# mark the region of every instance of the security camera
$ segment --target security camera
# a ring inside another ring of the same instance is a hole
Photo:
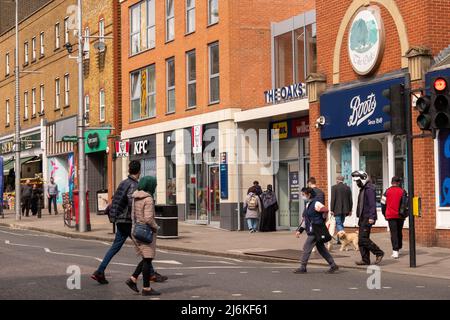
[[[73,47],[70,43],[66,43],[64,46],[70,55],[73,51]]]
[[[320,116],[316,121],[316,128],[319,128],[323,126],[324,124],[325,126],[325,118],[324,116]]]

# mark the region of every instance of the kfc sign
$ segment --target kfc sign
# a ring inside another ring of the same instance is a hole
[[[122,157],[128,157],[129,155],[129,142],[120,141],[116,141],[115,146],[116,144],[116,156],[117,158]]]

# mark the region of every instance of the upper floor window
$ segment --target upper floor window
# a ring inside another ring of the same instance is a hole
[[[84,33],[85,38],[84,40],[83,49],[84,59],[89,59],[90,57],[90,31],[89,27],[86,27]]]
[[[60,25],[61,24],[57,23],[55,25],[55,49],[59,49],[60,47]]]
[[[24,92],[24,120],[27,120],[28,118],[28,110],[29,112],[28,107],[29,109],[28,101],[28,92],[26,92],[28,91]]]
[[[208,0],[208,25],[211,25],[217,23],[219,20],[219,7],[218,0]]]
[[[90,105],[90,99],[89,95],[85,95],[84,101],[85,109],[85,115],[84,120],[85,118],[85,124],[88,125],[89,125],[89,121]]]
[[[43,115],[45,110],[45,90],[44,85],[41,85],[40,88],[40,114]]]
[[[9,100],[6,100],[6,109],[5,107],[6,113],[6,126],[9,126],[10,124],[10,104]]]
[[[186,57],[187,77],[187,103],[188,103],[187,107],[190,108],[194,108],[196,105],[196,52],[197,51],[193,50],[191,51],[186,53]]]
[[[105,33],[105,20],[103,19],[102,18],[99,22],[98,27],[99,39],[98,41],[102,43],[106,42],[105,41],[105,37],[104,39]]]
[[[28,51],[29,47],[28,42],[25,42],[24,45],[24,63],[26,66],[29,62],[29,53]]]
[[[170,41],[174,39],[175,35],[175,31],[174,10],[174,0],[166,0],[166,41]]]
[[[151,48],[154,48],[156,43],[155,26],[155,0],[145,0],[131,7],[130,8],[130,35],[131,53],[132,55]]]
[[[36,53],[36,37],[33,37],[32,40],[32,61],[35,61],[37,56]]]
[[[44,32],[41,32],[40,35],[40,57],[43,57],[45,52],[44,53],[45,49],[45,41],[44,41],[45,39]]]
[[[55,80],[55,110],[61,109],[60,108],[60,80],[61,79],[57,78]]]
[[[67,16],[64,20],[64,43],[66,44],[70,42],[69,35],[69,24],[68,19],[69,19]]]
[[[5,64],[6,69],[5,71],[7,77],[10,73],[10,57],[9,53],[6,53],[5,58]]]
[[[104,122],[105,120],[105,111],[106,113],[105,106],[105,93],[104,89],[101,89],[99,93],[99,120],[100,122]]]
[[[134,121],[156,116],[156,89],[155,64],[131,73],[131,121]]]
[[[175,91],[175,62],[174,58],[171,58],[166,60],[166,68],[167,88],[166,86],[167,92],[167,113],[171,113],[175,112],[176,108]]]
[[[65,107],[68,107],[70,103],[70,97],[69,92],[70,94],[70,89],[69,74],[65,74],[64,78],[64,82],[65,98],[64,96],[65,102]]]
[[[220,92],[219,69],[220,71],[219,64],[219,43],[217,42],[209,45],[209,102],[210,104],[214,103],[218,103],[220,100]]]
[[[195,31],[195,0],[186,0],[186,33],[191,33]]]
[[[36,90],[34,87],[32,90],[32,117],[35,117],[36,115]]]

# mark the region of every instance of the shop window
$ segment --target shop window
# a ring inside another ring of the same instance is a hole
[[[450,130],[440,130],[438,138],[439,148],[438,146],[439,154],[439,207],[450,207]]]
[[[360,148],[359,169],[364,171],[368,173],[372,182],[375,186],[376,190],[376,195],[377,205],[379,205],[383,191],[383,155],[382,144],[379,140],[373,139],[365,139],[361,140],[359,148]]]
[[[289,32],[276,37],[275,38],[275,49],[276,71],[276,87],[281,87],[292,84],[294,81],[293,66],[293,57],[292,36],[292,32]]]
[[[155,177],[157,176],[156,163],[156,158],[149,158],[147,159],[142,159],[141,162],[141,175],[142,177],[147,176],[151,176]],[[156,193],[155,191],[154,198],[156,204]]]
[[[350,140],[342,140],[333,142],[330,149],[331,151],[331,183],[334,184],[337,178],[337,176],[342,175],[344,178],[344,183],[351,187],[352,183],[351,172],[352,174],[352,149]]]
[[[166,203],[170,205],[175,205],[176,203],[176,162],[172,161],[172,157],[170,156],[166,158],[166,177],[167,181],[166,190]]]

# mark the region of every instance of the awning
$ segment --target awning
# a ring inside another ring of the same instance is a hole
[[[15,168],[15,162],[14,158],[12,158],[4,162],[4,168],[3,170],[5,175],[7,175],[8,174],[10,169],[13,168]],[[41,158],[38,156],[33,156],[29,157],[21,158],[20,161],[21,165],[27,164],[28,163],[37,161],[41,161]]]
[[[8,174],[10,169],[13,168],[14,168],[14,159],[10,159],[4,162],[4,166],[3,170],[5,175],[7,175]]]
[[[21,165],[27,164],[27,163],[36,161],[37,159],[39,162],[40,158],[41,157],[34,156],[30,156],[32,157],[21,158],[20,161]]]

